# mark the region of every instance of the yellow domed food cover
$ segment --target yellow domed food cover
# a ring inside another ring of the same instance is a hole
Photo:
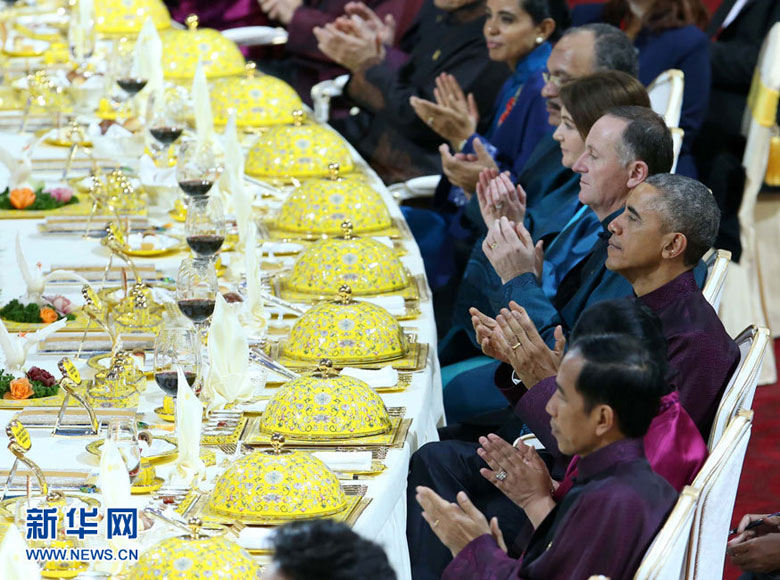
[[[409,278],[405,269],[391,248],[372,238],[358,238],[351,235],[351,224],[347,221],[342,224],[343,237],[320,240],[299,255],[295,262],[292,272],[287,281],[289,288],[296,291],[315,295],[330,294],[337,294],[342,285],[349,285],[354,295],[367,295],[394,292],[409,286]]]
[[[331,372],[331,361],[325,360],[320,363],[319,373],[300,377],[285,384],[272,398],[262,416],[259,430],[269,434],[278,433],[298,439],[321,440],[344,439],[387,433],[391,428],[391,422],[386,408],[382,400],[367,383],[353,377],[336,375]]]
[[[303,104],[295,90],[281,79],[268,75],[255,76],[254,71],[254,63],[247,63],[248,74],[244,77],[235,77],[220,79],[214,82],[210,92],[214,123],[221,126],[227,124],[231,111],[236,110],[236,124],[241,127],[254,127],[293,123],[293,111],[301,109]]]
[[[276,126],[271,128],[260,137],[247,155],[245,170],[247,174],[258,177],[285,179],[291,178],[328,177],[333,170],[332,164],[337,164],[343,173],[353,170],[352,158],[343,138],[334,131],[322,125],[301,123],[302,111],[295,111],[296,126]]]
[[[98,33],[110,35],[131,34],[138,34],[147,19],[151,18],[157,30],[164,30],[171,27],[171,19],[168,10],[162,0],[106,0],[94,3],[95,28]]]
[[[190,580],[205,578],[216,580],[243,580],[256,577],[259,572],[259,566],[243,548],[221,536],[215,537],[199,536],[196,531],[194,536],[175,537],[166,539],[144,552],[127,574],[128,580]]]
[[[367,302],[350,300],[351,290],[348,286],[339,289],[340,297],[334,301],[321,302],[310,309],[297,320],[282,348],[282,355],[298,360],[316,362],[326,357],[337,365],[388,361],[403,357],[408,349],[406,338],[398,321],[385,309]]]
[[[336,476],[323,462],[304,451],[292,450],[281,450],[277,447],[274,451],[256,451],[238,460],[229,467],[219,479],[209,497],[207,506],[212,512],[240,520],[261,519],[265,521],[282,521],[322,517],[332,515],[342,511],[347,508],[347,498]]]
[[[390,213],[380,194],[359,177],[338,177],[335,165],[331,168],[334,176],[328,179],[315,179],[304,182],[301,187],[292,192],[282,205],[275,223],[276,228],[296,233],[336,235],[342,232],[341,224],[346,220],[350,220],[354,233],[365,233],[389,228],[392,224]]]
[[[165,79],[192,81],[199,58],[203,65],[205,75],[209,79],[239,75],[245,71],[245,60],[237,45],[216,30],[207,28],[197,29],[197,17],[191,16],[187,18],[188,30],[169,30],[161,34],[163,49],[162,67]]]

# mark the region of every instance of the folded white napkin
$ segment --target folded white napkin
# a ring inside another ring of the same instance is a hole
[[[103,445],[100,461],[99,474],[100,487],[102,495],[102,504],[104,509],[113,508],[123,508],[129,506],[130,496],[130,482],[127,468],[115,443],[112,439],[106,439]]]
[[[210,367],[204,386],[205,394],[209,401],[207,409],[210,411],[232,402],[249,400],[253,393],[253,387],[247,374],[249,353],[246,333],[239,320],[237,312],[226,303],[219,292],[216,297],[216,304],[209,333],[208,348]]]
[[[226,211],[235,213],[241,246],[245,243],[244,238],[249,226],[253,226],[251,205],[246,191],[244,187],[244,155],[238,137],[236,125],[236,113],[232,110],[224,133],[225,161],[225,169],[219,180],[220,189],[228,193],[224,198],[226,203]]]
[[[404,298],[401,296],[396,295],[394,296],[359,297],[358,299],[374,304],[383,308],[393,315],[398,316],[405,314],[406,310]]]
[[[176,176],[176,167],[164,168],[158,168],[155,164],[153,159],[149,155],[145,154],[140,158],[139,173],[139,177],[142,185],[154,187],[178,187]]]
[[[208,86],[204,69],[201,61],[199,59],[195,72],[192,87],[192,94],[197,140],[199,147],[205,144],[212,138],[214,130],[213,125],[213,119]]]
[[[104,135],[100,127],[97,123],[90,123],[87,128],[86,134],[94,141],[95,138],[102,139],[122,139],[132,137],[133,133],[129,131],[119,124],[114,124],[108,127]]]
[[[393,387],[397,385],[398,381],[398,371],[391,366],[389,365],[377,370],[362,369],[350,367],[343,368],[340,374],[346,376],[352,377],[363,381],[373,388],[386,387]]]
[[[0,577],[4,580],[35,580],[40,579],[40,569],[35,561],[27,559],[25,551],[27,546],[23,537],[19,530],[14,524],[10,524],[4,535],[2,543],[0,543]]]
[[[154,93],[156,98],[162,98],[164,86],[162,63],[162,42],[150,16],[145,22],[139,34],[134,50],[134,63],[140,77],[148,80],[145,89],[148,94]]]
[[[197,398],[189,385],[181,368],[178,368],[178,384],[176,404],[176,431],[178,438],[178,454],[175,465],[178,474],[189,483],[202,480],[207,468],[200,456],[200,441],[201,437],[203,405]]]
[[[369,451],[347,452],[336,452],[322,451],[312,453],[312,455],[325,463],[331,470],[338,471],[347,471],[351,472],[362,471],[367,471],[371,468],[372,462],[372,453]]]
[[[269,550],[273,548],[270,541],[275,528],[245,527],[240,533],[237,543],[243,548],[253,550]]]

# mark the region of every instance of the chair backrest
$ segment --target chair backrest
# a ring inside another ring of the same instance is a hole
[[[705,263],[708,271],[707,276],[702,292],[705,298],[716,311],[718,311],[724,285],[729,265],[731,261],[731,251],[723,250],[718,249],[713,251],[705,258]]]
[[[677,127],[671,127],[670,130],[672,135],[673,143],[673,165],[670,173],[676,173],[676,169],[684,137],[684,130]]]
[[[633,580],[681,580],[685,569],[687,552],[699,491],[687,485],[682,491],[675,506],[645,555],[635,575]]]
[[[663,116],[666,122],[667,126],[671,128],[679,126],[683,98],[684,80],[684,74],[681,70],[675,69],[670,69],[661,73],[647,88],[653,111]]]
[[[685,577],[686,580],[711,580],[722,576],[728,532],[745,454],[750,436],[753,412],[741,410],[731,422],[720,440],[691,485],[699,492],[699,500],[696,507],[691,534],[689,551]]]
[[[719,442],[727,426],[740,410],[751,408],[763,361],[771,343],[769,329],[751,325],[738,335],[735,340],[740,350],[740,361],[723,394],[713,422],[707,447],[712,451]]]
[[[318,83],[312,87],[310,95],[312,99],[315,119],[324,124],[328,121],[330,110],[330,104],[331,98],[341,96],[350,76],[345,74],[332,79],[325,80]]]

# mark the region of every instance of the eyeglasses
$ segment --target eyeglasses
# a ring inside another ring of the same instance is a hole
[[[550,74],[550,73],[546,71],[541,74],[546,85],[547,84],[551,84],[559,89],[564,85],[572,79],[559,76],[554,74]]]

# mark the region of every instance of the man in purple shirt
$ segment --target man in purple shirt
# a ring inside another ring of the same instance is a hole
[[[711,245],[717,231],[719,212],[709,191],[696,181],[680,176],[661,174],[649,178],[629,195],[625,212],[608,226],[612,234],[607,251],[607,266],[630,281],[638,298],[660,317],[669,346],[668,353],[671,368],[678,373],[671,379],[678,388],[683,407],[693,419],[706,442],[722,393],[739,360],[739,349],[726,333],[715,312],[706,301],[693,280],[692,268]],[[545,408],[555,389],[555,365],[543,372],[528,372],[530,363],[538,363],[549,350],[544,344],[537,354],[523,361],[523,354],[530,351],[526,331],[502,331],[521,319],[524,313],[504,309],[495,321],[477,312],[474,318],[478,338],[486,353],[505,362],[496,374],[496,382],[513,405],[516,413],[531,429],[546,447],[553,460],[553,473],[561,477],[570,459],[558,446],[551,432]],[[408,495],[418,485],[430,486],[449,500],[462,488],[469,492],[475,504],[489,516],[511,513],[513,505],[478,474],[484,463],[475,451],[476,444],[464,441],[444,441],[425,445],[413,455],[410,467]],[[426,578],[426,571],[432,570],[434,548],[421,549],[431,543],[430,533],[420,520],[419,510],[409,496],[407,526],[413,569],[421,567],[415,578]],[[522,522],[512,521],[504,525],[511,545],[522,534]],[[503,429],[505,439],[512,440],[520,433]]]
[[[547,404],[552,430],[561,450],[568,455],[579,455],[578,474],[566,495],[556,504],[552,497],[552,480],[535,450],[516,450],[507,445],[501,450],[486,446],[483,455],[489,467],[482,470],[483,474],[512,489],[535,530],[520,561],[508,556],[497,519],[488,522],[462,492],[455,503],[447,502],[430,489],[418,486],[416,499],[423,509],[423,518],[455,557],[441,576],[444,580],[477,579],[571,580],[603,573],[614,580],[630,580],[677,498],[677,493],[663,478],[653,472],[645,458],[641,439],[657,410],[662,392],[666,390],[665,376],[641,341],[626,335],[590,335],[577,339],[563,360],[557,377],[556,392]]]

